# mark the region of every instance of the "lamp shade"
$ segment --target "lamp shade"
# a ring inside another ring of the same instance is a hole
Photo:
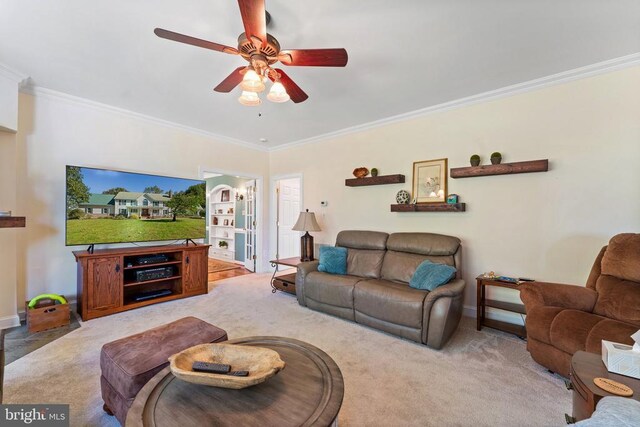
[[[296,223],[291,230],[298,231],[321,231],[320,227],[316,220],[314,211],[310,213],[308,209],[304,212],[300,212],[299,218]]]

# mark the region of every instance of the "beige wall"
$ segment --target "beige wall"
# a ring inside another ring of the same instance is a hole
[[[200,179],[202,170],[236,171],[249,176],[268,177],[268,153],[220,142],[211,137],[152,121],[62,97],[36,93],[36,95],[20,94],[17,165],[18,210],[28,217],[28,227],[18,239],[18,302],[44,292],[51,292],[72,296],[76,294],[76,267],[72,251],[85,248],[65,247],[65,165],[69,164],[189,178]]]
[[[475,306],[475,276],[490,269],[502,274],[526,276],[544,280],[583,284],[598,250],[612,235],[622,232],[640,232],[640,89],[640,66],[449,111],[433,114],[315,143],[298,146],[270,153],[270,174],[275,175],[300,172],[304,174],[304,207],[316,212],[323,231],[315,234],[317,242],[334,243],[337,232],[344,229],[369,229],[387,231],[425,231],[459,236],[464,243],[463,273],[467,282],[466,306]],[[448,158],[450,167],[468,166],[469,156],[477,152],[486,164],[492,151],[501,151],[506,162],[549,158],[551,171],[543,173],[461,179],[449,179],[449,192],[458,194],[467,205],[466,213],[390,213],[389,208],[400,188],[411,191],[412,162],[428,159]],[[407,177],[406,184],[353,188],[345,187],[344,180],[358,166],[377,167],[382,175],[401,173]],[[329,201],[328,208],[319,207],[322,200]]]
[[[11,210],[16,217],[21,214],[16,208],[16,133],[18,118],[18,82],[19,78],[7,70],[0,63],[0,210]],[[0,329],[17,325],[18,320],[16,314],[16,282],[17,278],[16,261],[16,237],[23,229],[7,229],[0,229]]]

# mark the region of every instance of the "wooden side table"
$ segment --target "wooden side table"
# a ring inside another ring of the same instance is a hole
[[[589,353],[582,351],[578,351],[573,356],[571,361],[570,382],[569,388],[573,390],[573,417],[566,416],[567,422],[575,422],[590,418],[598,402],[605,396],[615,396],[596,386],[593,381],[596,377],[607,378],[624,384],[630,387],[634,392],[631,398],[640,401],[640,380],[625,376],[609,372],[603,362],[600,354]]]
[[[278,271],[278,265],[281,265],[291,267],[296,267],[302,262],[299,257],[291,257],[293,258],[275,259],[270,261],[271,266],[275,269],[270,282],[272,289],[272,293],[274,293],[278,290],[295,295],[296,292],[295,287],[295,283],[296,273],[294,273],[277,276],[276,275]]]
[[[477,277],[477,330],[480,331],[483,326],[514,334],[521,338],[526,338],[526,328],[524,326],[487,318],[486,315],[486,307],[495,308],[506,311],[521,314],[527,314],[523,304],[513,303],[489,299],[486,298],[486,286],[493,286],[511,289],[519,292],[518,285],[487,278],[481,275]]]

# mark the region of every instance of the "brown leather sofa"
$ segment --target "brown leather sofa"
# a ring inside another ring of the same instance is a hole
[[[382,330],[426,345],[436,349],[442,348],[456,330],[463,311],[463,296],[465,284],[461,277],[461,247],[459,238],[429,233],[388,233],[369,231],[341,231],[337,237],[336,246],[347,248],[347,275],[336,275],[317,271],[318,261],[307,262],[299,265],[296,280],[296,293],[300,305]],[[457,275],[453,280],[431,292],[412,288],[408,284],[419,264],[427,259],[433,262],[451,265],[457,269]]]
[[[603,247],[595,261],[585,287],[550,283],[529,283],[520,286],[520,296],[526,307],[527,348],[535,361],[552,371],[568,377],[572,355],[579,350],[601,354],[601,340],[632,344],[630,336],[640,328],[640,234],[618,234],[611,239],[608,246]]]

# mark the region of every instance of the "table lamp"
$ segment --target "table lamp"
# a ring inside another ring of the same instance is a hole
[[[297,221],[291,230],[298,231],[303,231],[307,232],[301,237],[301,256],[300,260],[304,262],[314,260],[314,249],[313,236],[309,235],[309,231],[322,231],[316,220],[314,212],[310,212],[307,208],[305,212],[301,212]]]

